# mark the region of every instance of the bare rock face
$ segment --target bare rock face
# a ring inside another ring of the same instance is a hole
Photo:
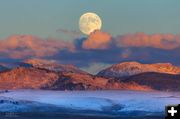
[[[101,71],[96,75],[99,76],[100,76],[108,78],[114,78],[127,77],[132,76],[138,74],[149,72],[163,73],[172,74],[180,74],[180,67],[173,66],[173,65],[169,63],[165,63],[149,64],[143,64],[136,62],[124,62],[122,63],[121,63],[113,65],[110,67]]]

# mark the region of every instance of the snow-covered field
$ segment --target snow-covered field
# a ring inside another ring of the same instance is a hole
[[[99,112],[107,114],[121,114],[129,112],[129,113],[134,112],[149,112],[145,114],[153,114],[157,113],[164,114],[165,105],[180,104],[180,92],[149,92],[127,91],[59,91],[25,90],[11,90],[8,92],[0,93],[0,112],[8,111],[13,112],[23,112],[44,111],[46,112],[53,111],[53,106],[58,112],[58,108],[63,109],[77,110],[84,113],[87,109],[89,114],[92,110],[92,112]]]

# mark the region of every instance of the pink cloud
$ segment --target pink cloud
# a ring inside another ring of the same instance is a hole
[[[98,30],[90,34],[88,38],[84,41],[82,47],[85,49],[105,49],[109,48],[109,46],[111,42],[111,35],[107,34],[109,33],[102,32]]]
[[[169,50],[178,48],[179,46],[180,48],[180,35],[174,35],[169,33],[165,34],[146,34],[142,32],[133,34],[127,34],[118,36],[112,39],[111,35],[110,35],[107,33],[99,31],[94,31],[96,32],[91,33],[87,39],[83,42],[82,47],[85,49],[112,49],[111,44],[113,41],[113,47],[116,46],[120,48],[133,47],[149,47],[163,49]]]
[[[115,38],[115,45],[116,43],[118,47],[150,47],[164,49],[171,50],[169,49],[174,49],[180,47],[180,36],[171,34],[154,34],[150,35],[143,33],[138,33],[134,34],[131,34],[121,35]]]
[[[43,39],[30,35],[14,35],[7,38],[8,39],[0,40],[0,55],[3,54],[4,54],[7,56],[14,58],[21,58],[34,56],[35,57],[39,57],[50,56],[55,54],[59,52],[59,50],[61,50],[66,49],[70,51],[74,51],[75,49],[75,45],[74,47],[73,43],[67,42],[61,40],[51,39]]]

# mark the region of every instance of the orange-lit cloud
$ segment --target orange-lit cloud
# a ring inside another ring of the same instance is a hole
[[[110,37],[112,36],[107,33],[106,33],[98,30],[90,34],[88,38],[83,42],[82,47],[85,49],[105,49],[109,48],[111,41],[112,38]]]
[[[180,47],[180,36],[171,34],[154,34],[150,35],[143,33],[138,33],[134,34],[128,34],[119,36],[115,38],[115,45],[116,43],[118,47],[150,47],[164,49],[171,50],[169,49],[174,49]]]
[[[149,35],[144,33],[129,34],[121,35],[117,37],[112,37],[107,33],[100,31],[96,31],[87,38],[81,38],[74,40],[71,42],[67,42],[60,39],[44,39],[30,35],[14,35],[3,40],[0,40],[0,61],[6,59],[17,58],[21,59],[34,58],[46,58],[60,61],[61,63],[72,64],[77,66],[86,67],[90,66],[89,64],[95,63],[106,64],[111,64],[118,63],[124,61],[138,61],[148,63],[166,62],[170,62],[176,65],[180,65],[179,58],[180,60],[180,55],[178,55],[180,51],[180,35],[166,34],[153,34]]]
[[[70,51],[74,51],[75,48],[73,44],[68,42],[60,41],[62,40],[47,39],[45,40],[34,36],[28,35],[14,35],[7,38],[8,39],[0,40],[0,52],[1,56],[3,54],[10,57],[15,58],[22,58],[34,56],[34,57],[38,57],[51,56],[59,52],[60,50],[65,49],[69,50]]]
[[[166,34],[151,34],[149,35],[142,32],[133,34],[128,34],[122,35],[115,37],[112,39],[111,35],[110,35],[107,33],[99,31],[94,31],[96,32],[91,33],[87,39],[82,43],[82,47],[85,49],[109,49],[114,48],[114,46],[121,48],[132,47],[149,47],[163,49],[169,50],[178,48],[179,46],[180,48],[180,35]],[[110,44],[114,43],[113,44],[113,45]]]

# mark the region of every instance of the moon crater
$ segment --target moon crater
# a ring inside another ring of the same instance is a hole
[[[82,33],[89,35],[90,33],[96,30],[100,30],[102,26],[102,22],[101,19],[97,14],[93,13],[86,13],[82,15],[79,20],[79,27]]]

